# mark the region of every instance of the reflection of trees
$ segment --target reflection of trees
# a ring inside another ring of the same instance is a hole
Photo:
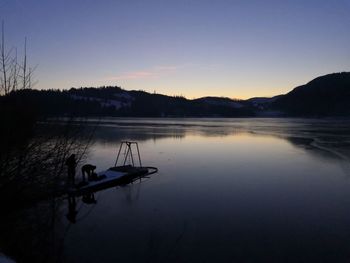
[[[64,237],[64,222],[60,222],[60,207],[61,203],[52,200],[50,201],[41,202],[29,208],[16,210],[9,213],[3,213],[0,220],[0,229],[1,233],[0,242],[1,250],[7,255],[16,260],[16,262],[61,262],[62,258],[62,251],[60,251],[60,244]]]

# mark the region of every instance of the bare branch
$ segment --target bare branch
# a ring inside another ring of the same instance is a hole
[[[25,36],[24,49],[24,53],[23,70],[23,84],[22,88],[25,89],[27,88],[27,76],[28,78],[27,74],[26,69],[27,71],[27,39]]]
[[[6,95],[7,93],[7,67],[6,69],[7,62],[6,64],[7,58],[6,60],[7,55],[5,51],[5,36],[4,25],[4,21],[2,21],[1,46],[1,58],[2,76],[2,80],[3,86],[2,84],[2,89]]]

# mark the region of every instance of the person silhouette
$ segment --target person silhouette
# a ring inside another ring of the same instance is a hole
[[[93,192],[89,193],[88,193],[84,195],[83,194],[82,200],[84,203],[89,204],[95,204],[97,203],[97,199],[96,201],[95,196]]]
[[[75,181],[76,167],[77,163],[76,161],[75,154],[72,154],[66,161],[67,168],[68,172],[68,183],[72,185],[75,185]]]
[[[73,196],[69,196],[68,199],[68,215],[67,213],[66,218],[72,223],[76,223],[76,217],[78,213],[78,211],[76,209],[76,198]]]

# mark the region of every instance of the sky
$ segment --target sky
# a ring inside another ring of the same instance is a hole
[[[29,64],[36,68],[34,75],[37,82],[35,89],[67,89],[74,87],[116,85],[128,90],[142,90],[170,95],[181,95],[190,99],[205,96],[220,96],[243,99],[260,96],[272,96],[286,93],[296,86],[304,84],[316,77],[330,73],[345,71],[350,71],[350,0],[210,0],[26,0],[0,0],[0,19],[5,22],[6,47],[16,47],[22,51],[25,36],[27,39]]]

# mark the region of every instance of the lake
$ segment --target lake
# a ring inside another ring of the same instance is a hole
[[[98,126],[86,162],[97,166],[97,171],[102,171],[114,165],[120,141],[125,140],[138,141],[143,165],[158,167],[159,172],[127,186],[115,187],[95,193],[96,203],[87,204],[78,199],[76,220],[74,224],[67,220],[68,202],[64,199],[57,200],[50,239],[59,248],[57,258],[65,262],[350,262],[350,120],[312,119],[132,119],[105,118],[101,120],[90,118],[86,125]]]

